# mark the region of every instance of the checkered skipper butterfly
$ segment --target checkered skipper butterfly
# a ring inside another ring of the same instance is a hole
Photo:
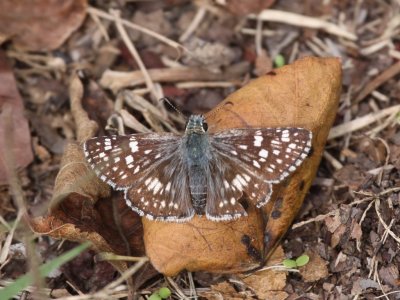
[[[203,116],[193,114],[189,119],[184,136],[168,133],[151,133],[122,136],[97,137],[88,140],[84,145],[84,150],[87,161],[101,179],[115,189],[124,191],[127,205],[139,214],[153,220],[181,222],[191,219],[195,214],[204,215],[211,220],[218,221],[229,220],[245,216],[246,212],[239,200],[245,192],[250,201],[258,207],[265,205],[270,199],[272,192],[272,185],[281,182],[300,165],[310,152],[312,133],[308,130],[301,128],[250,128],[225,130],[211,134],[207,132],[207,124]]]

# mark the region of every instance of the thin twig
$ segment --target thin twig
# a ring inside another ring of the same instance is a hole
[[[379,75],[370,81],[364,88],[356,97],[353,103],[353,105],[354,105],[361,101],[373,91],[388,80],[393,77],[400,73],[400,61],[399,61],[388,68]]]
[[[16,228],[17,230],[17,226],[18,226],[22,216],[23,216],[22,212],[19,210],[16,218],[13,225],[10,230],[2,246],[0,257],[0,264],[2,268],[4,266],[2,265],[6,262],[10,248],[11,243],[13,239]]]
[[[379,210],[380,206],[380,200],[378,197],[375,202],[375,209],[378,216],[379,220],[385,229],[388,230],[388,234],[400,245],[400,238],[393,233],[383,219]]]
[[[234,70],[221,73],[215,73],[201,68],[193,67],[171,68],[165,68],[149,69],[148,72],[153,82],[168,82],[197,81],[208,81],[212,82],[214,81],[233,80],[238,78],[249,69],[245,66],[239,70]],[[108,88],[116,92],[127,87],[133,87],[144,84],[145,82],[141,71],[125,72],[106,70],[103,74],[100,80],[100,83],[103,87]]]
[[[278,31],[267,29],[263,29],[261,33],[264,37],[265,36],[269,37],[274,36],[279,34]],[[257,34],[257,30],[252,28],[243,28],[239,30],[242,34],[249,35],[255,35]]]
[[[166,279],[168,282],[175,290],[179,297],[180,295],[181,299],[188,300],[190,299],[183,293],[183,292],[175,281],[170,277],[166,277]]]
[[[120,12],[116,10],[111,10],[111,14],[115,17],[115,23],[118,31],[126,46],[134,58],[140,69],[142,73],[146,83],[146,85],[152,93],[154,97],[153,101],[157,101],[157,99],[163,98],[163,95],[159,94],[155,87],[153,82],[142,60],[141,59],[139,54],[135,47],[131,41],[126,31],[123,26],[122,20],[120,17]]]
[[[125,256],[121,255],[117,255],[113,253],[107,252],[102,252],[96,255],[96,259],[99,261],[120,260],[133,262],[143,261],[144,258],[142,257]]]
[[[398,291],[392,291],[377,297],[375,297],[375,299],[379,299],[390,295],[398,293],[400,294],[400,290],[396,290]]]
[[[192,272],[187,272],[189,280],[190,291],[190,295],[193,300],[197,300],[198,299],[197,294],[196,288],[195,285],[193,278]]]
[[[365,116],[358,118],[349,122],[343,123],[339,125],[332,128],[329,133],[328,140],[334,139],[342,136],[348,133],[356,131],[365,127],[387,116],[398,113],[400,112],[400,105],[395,105],[385,109],[365,115]]]
[[[196,13],[196,14],[192,21],[187,28],[182,34],[179,39],[180,42],[185,42],[198,28],[200,24],[206,15],[207,13],[207,9],[203,7],[199,7],[197,12]]]
[[[23,241],[25,245],[28,259],[28,265],[33,275],[33,282],[36,288],[32,294],[32,299],[40,299],[44,297],[43,293],[44,283],[43,278],[39,274],[39,261],[33,240],[33,235],[30,230],[28,212],[21,184],[17,173],[14,152],[13,153],[15,137],[12,133],[15,132],[14,124],[12,118],[14,112],[12,106],[8,104],[4,104],[2,110],[0,118],[2,118],[4,130],[3,139],[5,140],[0,141],[0,145],[7,145],[7,147],[0,147],[0,149],[3,153],[4,157],[4,162],[6,177],[8,181],[10,192],[18,209],[18,216],[21,220]],[[17,225],[20,222],[16,222]]]
[[[377,181],[378,185],[381,185],[384,171],[386,166],[388,166],[390,158],[391,152],[390,153],[390,148],[387,142],[381,138],[378,137],[377,139],[383,144],[386,150],[386,155],[385,162],[380,173],[379,174]]]
[[[94,13],[89,7],[88,11],[89,15],[93,20],[99,28],[100,31],[106,41],[110,41],[110,38],[106,29],[99,19],[99,15]]]
[[[176,49],[181,55],[182,50],[189,53],[188,49],[187,49],[180,44],[174,41],[163,36],[156,32],[138,25],[126,20],[122,19],[121,18],[121,23],[125,26],[132,29],[136,30],[153,37]],[[90,14],[93,14],[105,19],[112,21],[115,21],[115,17],[103,11],[93,7],[88,7],[87,10]]]
[[[146,257],[142,257],[138,262],[129,268],[129,269],[122,273],[120,277],[106,286],[103,290],[110,290],[114,289],[119,285],[125,281],[129,278],[141,268],[144,264],[148,262],[149,259]]]
[[[363,211],[363,213],[359,222],[360,227],[361,229],[361,226],[367,214],[367,213],[370,209],[374,203],[373,198],[372,201],[368,204],[367,208]],[[361,239],[357,239],[356,242],[356,246],[358,251],[361,252]]]
[[[215,82],[187,82],[177,83],[176,86],[177,88],[184,89],[203,88],[222,88],[237,87],[239,84],[239,82],[235,83],[236,82],[222,81],[218,82],[214,81]]]
[[[293,229],[295,229],[301,227],[305,225],[313,222],[317,222],[325,220],[326,218],[330,216],[334,216],[336,212],[334,211],[332,211],[326,214],[320,215],[319,215],[313,218],[309,219],[305,221],[299,222],[293,225],[292,228]]]
[[[339,170],[343,168],[343,164],[341,164],[339,160],[338,160],[332,155],[329,152],[325,151],[324,150],[323,156],[327,161],[331,163],[331,165],[336,169],[334,170]]]

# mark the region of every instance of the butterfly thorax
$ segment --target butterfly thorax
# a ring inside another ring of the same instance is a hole
[[[210,152],[209,138],[206,131],[207,129],[203,116],[197,115],[192,115],[189,119],[186,129],[183,144],[187,157],[189,171],[188,175],[189,179],[190,190],[193,206],[197,214],[202,215],[203,216],[207,197],[207,176],[206,178],[207,168],[209,164]]]
[[[203,116],[199,115],[192,115],[189,119],[186,129],[183,141],[184,141],[185,152],[187,153],[188,166],[194,165],[199,166],[206,166],[208,162],[209,154],[210,150],[209,141],[208,135],[206,131],[207,129],[205,121]]]

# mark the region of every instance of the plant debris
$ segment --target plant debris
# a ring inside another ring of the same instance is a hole
[[[50,297],[60,299],[139,298],[160,297],[161,288],[171,291],[171,299],[399,299],[400,191],[400,80],[399,6],[396,1],[326,1],[307,0],[303,2],[263,0],[246,1],[226,0],[202,1],[173,0],[163,1],[34,1],[7,1],[0,2],[0,194],[1,247],[0,252],[1,286],[8,285],[29,271],[38,274],[41,265],[58,258],[81,242],[90,241],[93,246],[70,262],[50,272],[45,280],[36,275],[30,286],[20,288],[18,297],[41,299]],[[303,126],[314,131],[313,153],[288,181],[277,186],[273,199],[263,210],[247,207],[251,219],[227,223],[211,223],[199,218],[183,224],[145,222],[127,207],[122,195],[103,183],[91,172],[83,156],[82,143],[91,136],[148,132],[182,132],[186,120],[166,102],[158,101],[164,96],[185,115],[207,114],[211,130],[248,126]],[[306,253],[310,260],[303,266],[291,270],[282,266],[285,259],[293,260]],[[268,264],[259,267],[264,258]]]

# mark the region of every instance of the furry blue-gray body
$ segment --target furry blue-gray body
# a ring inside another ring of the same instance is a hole
[[[207,195],[207,178],[209,162],[211,157],[209,139],[208,135],[206,131],[205,124],[203,116],[197,115],[192,115],[189,119],[183,140],[183,147],[187,156],[189,184],[193,207],[198,215],[203,215],[205,210]]]

